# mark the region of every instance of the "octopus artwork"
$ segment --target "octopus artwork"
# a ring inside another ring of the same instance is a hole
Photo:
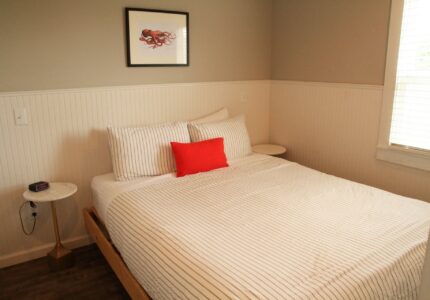
[[[139,40],[146,44],[149,47],[154,49],[165,45],[169,45],[176,37],[176,35],[172,33],[165,31],[147,29],[143,29]]]

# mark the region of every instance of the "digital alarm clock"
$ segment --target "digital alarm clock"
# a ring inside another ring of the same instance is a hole
[[[29,185],[28,188],[30,191],[35,192],[39,192],[45,190],[49,188],[49,183],[44,181],[39,181],[41,182],[36,182]]]

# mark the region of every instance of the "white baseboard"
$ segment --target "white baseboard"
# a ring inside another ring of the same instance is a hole
[[[2,268],[21,263],[36,259],[44,256],[54,247],[55,243],[51,243],[45,245],[27,250],[14,253],[2,256],[0,256],[0,268]],[[62,244],[66,247],[72,249],[77,248],[88,245],[94,242],[88,235],[85,235],[73,238],[62,241]]]

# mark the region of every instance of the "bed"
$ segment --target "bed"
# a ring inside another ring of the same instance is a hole
[[[95,208],[84,212],[87,227],[128,291],[133,298],[178,299],[416,299],[420,282],[430,224],[430,204],[325,174],[286,160],[264,155],[255,154],[230,162],[230,167],[180,178],[170,174],[153,177],[147,177],[125,182],[115,182],[112,174],[94,177],[92,184]]]

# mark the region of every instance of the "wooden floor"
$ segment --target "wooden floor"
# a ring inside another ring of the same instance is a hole
[[[61,271],[53,272],[49,270],[46,258],[42,258],[29,262],[5,268],[0,270],[0,299],[41,299],[45,300],[54,299],[130,299],[103,256],[95,245],[91,245],[74,250],[75,261],[75,265],[71,268]]]

